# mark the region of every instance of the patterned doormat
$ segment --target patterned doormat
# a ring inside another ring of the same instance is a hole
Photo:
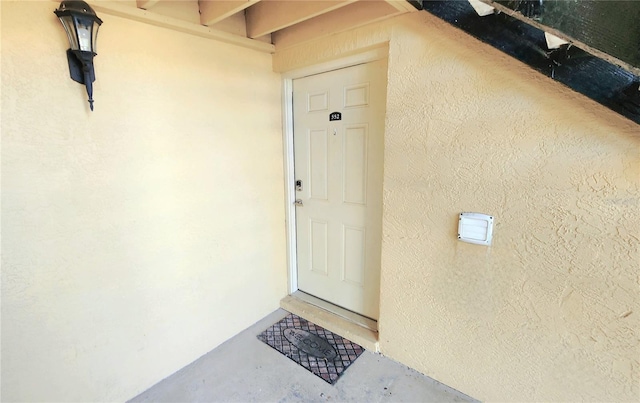
[[[306,369],[329,383],[334,384],[346,369],[361,355],[364,350],[361,346],[291,313],[256,337]]]

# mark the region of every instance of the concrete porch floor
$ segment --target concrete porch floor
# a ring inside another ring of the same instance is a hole
[[[327,383],[256,338],[264,330],[287,315],[287,311],[279,309],[189,365],[129,401],[132,402],[351,402],[475,402],[476,400],[413,370],[378,354],[366,351],[351,365],[333,386]]]

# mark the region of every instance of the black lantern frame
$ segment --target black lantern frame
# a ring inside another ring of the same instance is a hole
[[[54,12],[61,22],[65,29],[71,47],[67,51],[67,57],[69,65],[70,77],[75,81],[86,86],[90,108],[93,112],[93,83],[95,80],[95,72],[93,64],[93,58],[97,55],[96,50],[96,45],[98,30],[103,21],[96,14],[94,10],[84,1],[66,0],[61,2],[60,6]]]

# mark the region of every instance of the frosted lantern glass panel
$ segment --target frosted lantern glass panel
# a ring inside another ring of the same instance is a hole
[[[91,43],[92,37],[91,32],[93,24],[89,21],[78,19],[78,33],[79,49],[82,51],[91,51]],[[87,25],[87,21],[89,24]]]

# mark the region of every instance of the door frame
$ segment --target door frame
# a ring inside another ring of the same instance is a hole
[[[288,280],[288,290],[290,295],[298,290],[296,239],[296,218],[294,202],[296,198],[295,189],[293,129],[293,80],[309,76],[388,58],[389,50],[388,44],[384,43],[383,45],[367,49],[354,54],[333,60],[285,72],[282,76],[282,95],[284,165],[285,197],[286,240],[287,252]]]

